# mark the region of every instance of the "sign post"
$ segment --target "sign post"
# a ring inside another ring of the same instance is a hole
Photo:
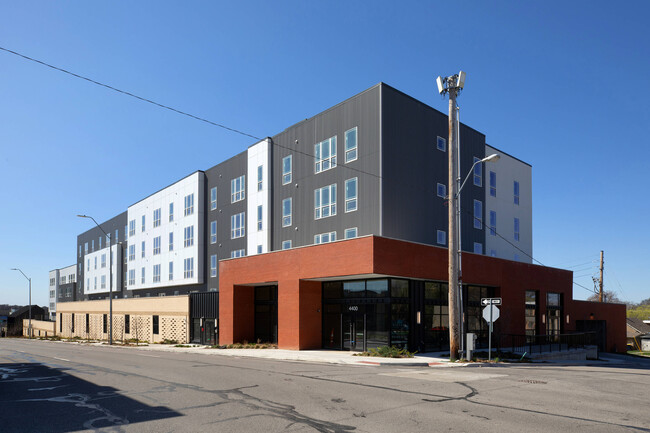
[[[501,305],[502,298],[482,298],[480,303],[486,307],[483,310],[483,317],[489,324],[489,344],[488,361],[491,361],[492,339],[493,326],[493,322],[497,320],[500,316],[500,312],[497,305]]]

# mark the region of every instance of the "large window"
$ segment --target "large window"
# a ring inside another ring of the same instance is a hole
[[[263,188],[263,165],[259,165],[257,169],[257,191],[261,191]]]
[[[105,289],[106,287],[106,275],[101,275],[101,281],[100,286],[101,284],[101,289]]]
[[[190,194],[184,197],[184,216],[192,215],[194,212],[194,194]]]
[[[210,191],[210,206],[211,210],[215,210],[217,207],[217,187],[213,187]]]
[[[490,194],[491,196],[496,197],[496,173],[492,171],[491,170],[489,174],[490,190]]]
[[[239,238],[245,236],[245,212],[244,212],[231,216],[231,239]]]
[[[211,244],[215,244],[217,241],[217,221],[212,221],[210,224],[210,240]]]
[[[477,186],[481,187],[482,185],[482,163],[478,163],[474,166],[473,173],[473,182],[475,186]],[[480,161],[480,158],[474,157],[474,163]]]
[[[489,221],[490,229],[490,235],[496,236],[496,220],[497,216],[495,211],[490,211],[490,223]]]
[[[161,269],[161,265],[159,264],[155,264],[153,267],[153,281],[154,283],[158,283],[161,281],[160,277]]]
[[[216,277],[217,275],[217,256],[215,255],[211,255],[210,259],[211,259],[210,277]]]
[[[155,209],[153,213],[153,227],[157,227],[160,226],[161,222],[161,208],[157,208],[159,209]]]
[[[129,235],[130,237],[135,235],[135,220],[130,220],[129,223]],[[86,244],[86,253],[88,252],[87,243]]]
[[[319,234],[314,236],[314,243],[317,244],[327,243],[332,242],[336,240],[336,231],[331,232]]]
[[[357,128],[355,127],[345,132],[345,162],[347,163],[353,161],[357,159]]]
[[[235,250],[231,251],[231,258],[236,258],[243,257],[247,254],[245,254],[245,249],[238,249],[240,250]]]
[[[345,230],[344,234],[344,238],[347,239],[356,238],[358,235],[358,228],[356,227],[352,227],[354,228],[349,228]]]
[[[284,157],[282,160],[282,184],[285,185],[291,183],[292,179],[292,155],[291,155]]]
[[[189,226],[184,228],[184,247],[188,247],[193,246],[194,240],[194,226]]]
[[[519,218],[514,218],[514,237],[515,241],[519,241],[520,239],[520,229]]]
[[[102,254],[101,257],[101,268],[105,268],[106,266],[106,254]]]
[[[436,146],[438,150],[445,152],[446,150],[446,139],[442,137],[438,136],[436,142]]]
[[[315,190],[315,219],[325,218],[331,216],[336,215],[336,183],[328,186]]]
[[[345,185],[345,212],[351,212],[357,210],[357,178],[355,178],[346,180]]]
[[[482,207],[482,202],[478,200],[474,200],[473,202],[474,206],[473,223],[473,227],[477,229],[482,229],[483,224],[482,223],[483,210]]]
[[[184,259],[184,278],[186,279],[190,279],[194,277],[194,258],[192,257]]]
[[[537,295],[535,291],[525,291],[525,335],[529,336],[533,336],[537,334]]]
[[[129,261],[134,261],[135,259],[135,245],[129,245]]]
[[[292,198],[287,198],[282,201],[282,227],[287,227],[292,225]]]
[[[245,199],[245,175],[241,176],[231,180],[231,203],[233,203]]]
[[[514,181],[513,187],[514,191],[514,203],[515,205],[519,205],[520,199],[520,190],[519,183],[518,181]]]
[[[336,167],[336,159],[337,155],[336,142],[336,135],[315,145],[315,173],[319,173],[330,169]]]
[[[128,285],[131,286],[135,285],[135,269],[130,269],[129,272]]]

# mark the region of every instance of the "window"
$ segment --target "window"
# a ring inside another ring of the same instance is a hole
[[[344,237],[345,239],[356,238],[358,235],[358,228],[356,227],[352,228],[349,228],[345,230]]]
[[[437,149],[444,152],[446,151],[446,139],[442,137],[438,136],[437,138],[436,145]]]
[[[517,241],[521,240],[520,239],[520,223],[519,218],[514,218],[514,239]]]
[[[327,243],[332,242],[336,240],[336,231],[315,235],[314,239],[314,243],[317,244]]]
[[[496,212],[494,211],[490,211],[490,235],[496,236]]]
[[[257,169],[257,191],[261,191],[263,188],[263,167],[261,164]]]
[[[194,194],[190,194],[184,197],[184,216],[192,215],[194,212]]]
[[[92,239],[91,242],[91,251],[94,252],[94,248],[95,242],[94,244],[94,239]]]
[[[231,204],[241,200],[245,199],[245,175],[241,176],[231,180]]]
[[[100,235],[99,240],[99,248],[101,251],[102,247],[102,238]]]
[[[101,275],[101,281],[100,285],[101,289],[105,289],[106,287],[106,275]]]
[[[130,316],[131,315],[127,314],[125,316],[125,332],[126,334],[130,334]]]
[[[520,201],[520,193],[519,182],[515,180],[513,185],[514,187],[514,204],[519,205]]]
[[[257,245],[257,254],[262,254],[263,252],[263,246],[261,245]]]
[[[130,268],[129,273],[128,285],[131,286],[135,285],[135,269],[131,269]]]
[[[130,220],[129,223],[129,235],[130,237],[135,235],[135,220]]]
[[[158,236],[153,239],[153,255],[159,255],[161,252],[161,238],[162,237]]]
[[[245,257],[245,249],[240,249],[238,250],[231,251],[231,258]]]
[[[336,215],[336,183],[328,186],[315,190],[315,219],[319,219],[331,216]]]
[[[87,254],[89,250],[88,246],[88,242],[85,243],[84,253]]]
[[[103,333],[107,333],[107,327],[108,319],[107,314],[103,314]],[[87,317],[88,319],[88,314]]]
[[[105,268],[106,266],[106,254],[102,254],[101,259],[101,268]]]
[[[482,163],[478,163],[474,166],[473,173],[473,182],[475,186],[477,186],[481,187],[482,185]],[[475,156],[473,162],[475,163],[481,160]]]
[[[292,155],[291,155],[284,157],[282,160],[282,185],[285,185],[291,183],[292,179]]]
[[[189,247],[193,245],[194,237],[194,226],[189,226],[184,228],[184,247]]]
[[[172,202],[170,203],[169,204],[169,222],[173,222],[174,220],[174,203]]]
[[[473,227],[477,229],[481,229],[482,227],[482,202],[478,200],[474,200],[474,214]]]
[[[125,241],[128,240],[128,225],[125,225],[124,230],[124,237]]]
[[[210,240],[211,244],[215,244],[217,241],[217,223],[216,221],[212,221],[210,224]]]
[[[145,256],[145,241],[142,241],[141,244],[141,257],[144,258]]]
[[[210,193],[210,206],[211,210],[213,210],[217,209],[217,187],[212,187]]]
[[[173,268],[174,270],[173,261],[170,261],[169,264],[169,271],[168,280],[171,281],[174,279],[174,275]]]
[[[159,333],[159,316],[157,315],[153,315],[152,324],[153,322],[153,333],[154,335],[158,335]]]
[[[345,212],[351,212],[357,210],[357,178],[355,178],[346,180],[345,185]]]
[[[71,315],[71,332],[74,333],[74,332],[75,326],[74,328],[75,322],[75,316],[73,312]]]
[[[336,167],[336,135],[315,145],[315,173],[319,173],[330,169]]]
[[[193,278],[194,274],[194,266],[193,268],[194,261],[193,257],[189,258],[184,259],[184,278],[187,279]]]
[[[217,275],[217,256],[215,255],[211,255],[210,259],[211,259],[210,277],[216,277]]]
[[[115,244],[117,244],[119,240],[119,230],[115,230]]]
[[[141,270],[141,284],[145,284],[145,267],[142,267]]]
[[[446,231],[441,230],[437,230],[437,243],[441,245],[446,245]]]
[[[174,234],[175,233],[171,232],[169,234],[169,251],[173,251],[174,247]]]
[[[231,216],[231,239],[239,238],[245,236],[245,212],[244,212]]]
[[[95,255],[94,260],[94,268],[96,271],[97,267],[97,258]]]
[[[496,250],[492,249],[490,251],[490,256],[492,257],[496,257],[497,255]]]
[[[82,255],[82,246],[80,245],[78,246],[79,252],[79,257],[83,256]]]
[[[145,220],[146,221],[145,215],[142,215],[142,218],[141,231],[144,232],[146,228]]]
[[[479,254],[483,254],[483,245],[482,243],[474,242],[474,253]]]
[[[94,277],[94,290],[97,290],[97,277]]]
[[[494,197],[496,197],[496,173],[492,171],[489,172],[490,191],[490,195]]]
[[[263,226],[263,207],[262,205],[258,205],[257,208],[257,230],[260,231],[262,230]]]
[[[153,213],[153,226],[154,228],[160,226],[161,222],[161,209],[159,208],[157,209],[155,209]]]
[[[287,198],[282,201],[282,227],[287,227],[292,225],[292,198]]]
[[[129,261],[134,261],[135,259],[135,245],[129,245]]]
[[[437,183],[437,196],[442,198],[446,199],[447,197],[446,185],[445,184]]]
[[[161,268],[160,264],[155,264],[153,267],[153,281],[154,283],[158,283],[161,281],[160,274]]]
[[[282,250],[290,249],[292,246],[292,241],[290,240],[286,240],[282,242]]]
[[[345,132],[345,162],[347,163],[353,161],[357,159],[357,128],[355,127]]]

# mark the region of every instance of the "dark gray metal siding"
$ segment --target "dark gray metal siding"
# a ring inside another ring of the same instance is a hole
[[[219,318],[219,292],[208,292],[206,293],[196,293],[190,294],[190,318]]]
[[[337,239],[344,239],[344,229],[358,227],[358,235],[379,234],[379,139],[379,86],[376,86],[298,124],[273,137],[272,194],[272,250],[280,250],[284,240],[291,240],[293,247],[314,244],[314,235],[333,231],[337,232]],[[317,220],[314,214],[314,198],[315,190],[333,184],[337,184],[337,215]],[[337,167],[315,175],[315,144],[333,136],[337,136]],[[358,210],[345,213],[345,180],[358,177]],[[357,126],[358,155],[357,160],[345,164],[345,132]],[[282,227],[282,200],[292,196],[293,220],[291,227]],[[282,158],[292,154],[292,183],[282,186]]]
[[[383,217],[383,236],[437,245],[437,230],[448,232],[448,208],[444,199],[437,196],[437,183],[448,185],[448,153],[437,150],[436,141],[438,136],[448,139],[448,116],[384,84],[382,90],[382,115]],[[473,186],[470,178],[461,195],[463,250],[473,251],[473,242],[485,242],[484,232],[472,228],[473,199],[485,200],[483,189]],[[461,171],[465,176],[473,163],[472,156],[484,157],[485,136],[461,124]]]
[[[247,236],[231,240],[231,216],[243,212],[247,212],[247,198],[231,204],[231,180],[242,175],[246,175],[246,183],[248,183],[247,162],[247,152],[243,152],[205,171],[206,184],[205,209],[205,242],[206,246],[205,267],[206,290],[218,290],[218,265],[217,269],[217,277],[210,277],[210,255],[217,255],[217,261],[230,257],[232,250],[247,249]],[[212,221],[217,221],[217,241],[214,245],[210,241],[210,225]],[[217,187],[217,209],[211,211],[210,192],[213,187]],[[246,227],[246,235],[251,228],[251,227]]]

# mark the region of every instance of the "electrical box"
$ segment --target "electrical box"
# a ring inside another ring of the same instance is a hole
[[[475,349],[476,341],[478,336],[474,333],[467,333],[466,336],[466,355],[467,353],[466,359],[471,360],[472,358],[472,354]]]

